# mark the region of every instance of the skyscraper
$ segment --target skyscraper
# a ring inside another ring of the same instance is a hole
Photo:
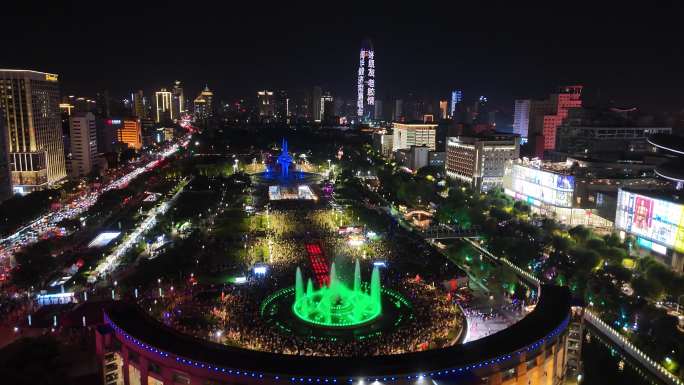
[[[322,89],[318,86],[314,86],[312,94],[312,114],[314,122],[320,122],[322,119],[322,101],[321,103],[322,95]]]
[[[194,103],[194,110],[195,120],[198,121],[209,119],[212,115],[213,109],[212,103],[213,99],[213,92],[205,85],[204,90],[195,98]]]
[[[375,100],[374,115],[374,119],[377,120],[382,120],[383,114],[383,105],[381,100],[377,99]]]
[[[531,101],[528,99],[522,99],[518,100],[515,100],[514,108],[514,112],[513,133],[518,134],[524,140],[526,140],[528,136],[528,132],[530,112],[530,105]]]
[[[277,92],[275,114],[277,119],[282,121],[286,121],[291,115],[291,110],[290,99],[287,92],[285,90],[281,90]]]
[[[84,114],[78,114],[70,117],[69,121],[71,164],[71,177],[82,177],[91,174],[97,152],[97,142],[96,121],[94,113],[89,112]]]
[[[168,91],[164,88],[159,91],[155,92],[155,122],[157,123],[166,122],[175,118],[172,112],[172,93]]]
[[[134,93],[133,92],[131,96],[132,104],[132,112],[133,116],[137,117],[140,119],[147,119],[147,114],[144,95],[142,90],[139,90]]]
[[[440,100],[439,102],[439,106],[440,118],[444,120],[445,119],[446,119],[450,116],[449,109],[449,104],[447,100]]]
[[[401,99],[396,99],[394,105],[393,121],[401,121],[404,116],[403,105],[403,100]]]
[[[273,91],[264,90],[257,92],[258,112],[260,117],[263,119],[267,119],[275,117],[275,109],[276,105]]]
[[[376,75],[375,70],[375,56],[372,43],[369,39],[365,39],[362,43],[360,54],[357,82],[357,116],[362,119],[369,119],[374,110],[376,90],[375,79]]]
[[[44,188],[66,178],[66,170],[59,104],[58,75],[28,70],[0,69],[0,108],[4,114],[8,142],[10,161],[12,165],[12,183],[16,192],[22,193]]]
[[[457,105],[462,102],[463,95],[461,90],[456,89],[452,91],[451,95],[450,114],[452,117],[455,116]]]
[[[334,100],[333,96],[328,92],[325,93],[325,94],[321,96],[320,101],[320,112],[321,120],[324,121],[326,116],[332,116],[333,111],[332,111]],[[328,105],[327,110],[326,109],[326,105],[327,107]]]
[[[172,119],[180,119],[181,115],[185,112],[185,102],[184,93],[182,85],[180,81],[176,80],[173,87],[172,92],[171,113]]]

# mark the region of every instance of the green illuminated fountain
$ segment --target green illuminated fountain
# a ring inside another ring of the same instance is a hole
[[[380,316],[382,312],[381,288],[379,271],[377,265],[372,272],[370,286],[365,290],[362,284],[359,262],[356,260],[353,279],[353,285],[350,289],[337,275],[334,262],[330,269],[329,284],[314,290],[312,280],[308,279],[305,290],[301,270],[297,267],[295,283],[295,300],[293,304],[293,311],[298,318],[306,322],[327,327],[350,327],[364,324]]]

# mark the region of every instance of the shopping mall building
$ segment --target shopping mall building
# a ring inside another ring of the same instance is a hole
[[[543,285],[537,306],[525,318],[508,328],[487,337],[447,348],[395,355],[358,357],[354,358],[288,355],[248,350],[222,345],[181,334],[152,319],[136,306],[118,302],[105,311],[104,324],[98,327],[96,337],[96,351],[101,360],[104,383],[108,385],[139,385],[184,384],[188,385],[249,384],[374,384],[378,385],[391,384],[497,384],[554,385],[564,380],[569,353],[568,328],[570,320],[570,295],[566,288]]]

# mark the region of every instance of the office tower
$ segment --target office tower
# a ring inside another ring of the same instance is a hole
[[[450,114],[452,117],[455,116],[457,105],[462,102],[463,95],[462,91],[457,89],[452,91],[451,96]]]
[[[204,90],[195,98],[194,103],[194,110],[195,120],[198,121],[209,119],[213,114],[213,108],[212,104],[213,98],[213,92],[205,85]]]
[[[339,120],[335,119],[334,99],[331,95],[327,94],[322,97],[321,101],[322,115],[322,119],[326,124],[333,125],[339,123]]]
[[[376,73],[374,49],[372,43],[369,39],[365,39],[362,43],[359,60],[359,66],[357,74],[357,116],[362,119],[369,119],[372,113],[374,112],[373,107],[375,103],[376,88],[375,81]]]
[[[514,107],[514,112],[513,133],[518,135],[525,140],[526,140],[528,136],[528,132],[530,112],[530,105],[531,101],[528,99],[522,99],[518,100],[515,100]]]
[[[155,123],[167,122],[174,119],[172,112],[172,93],[168,91],[164,87],[159,91],[155,92]]]
[[[374,112],[373,116],[374,120],[383,120],[383,105],[382,100],[376,99],[375,101]]]
[[[291,115],[291,108],[290,99],[287,92],[283,90],[281,90],[276,93],[275,104],[276,102],[275,114],[276,118],[282,121],[288,120]]]
[[[473,137],[447,137],[446,160],[446,172],[448,177],[469,183],[475,188],[481,191],[485,191],[502,186],[506,162],[514,160],[519,158],[519,136],[510,134],[496,134]]]
[[[275,109],[276,105],[273,91],[264,90],[257,92],[258,114],[263,119],[267,119],[275,117]]]
[[[578,108],[582,106],[581,96],[582,88],[581,84],[572,86],[561,87],[557,93],[550,95],[549,99],[537,101],[533,100],[530,105],[530,109],[528,129],[528,135],[529,139],[532,143],[533,155],[539,157],[543,156],[545,151],[551,151],[555,150],[556,144],[556,132],[557,128],[567,116],[569,108]]]
[[[448,119],[450,115],[449,112],[449,104],[447,100],[440,100],[439,103],[439,114],[441,119],[443,120]]]
[[[181,115],[185,112],[185,100],[184,93],[182,85],[180,81],[176,80],[173,87],[172,91],[172,95],[171,112],[172,119],[180,119]]]
[[[23,193],[44,188],[58,182],[66,177],[66,169],[59,103],[58,75],[27,70],[0,69],[0,108],[4,114],[12,173],[12,183],[16,192]]]
[[[322,110],[321,106],[322,104],[321,100],[322,96],[322,89],[318,86],[313,87],[312,98],[311,107],[312,105],[312,117],[315,122],[320,122],[322,118]]]
[[[131,95],[132,105],[132,115],[140,119],[147,119],[148,117],[146,107],[146,103],[143,92],[141,89]]]
[[[111,114],[111,103],[108,90],[104,90],[103,92],[98,92],[96,95],[96,115],[100,117],[109,117]]]
[[[393,152],[402,149],[408,149],[412,146],[426,146],[433,151],[436,149],[436,138],[437,124],[424,122],[416,123],[405,123],[393,122],[393,137],[392,144]]]
[[[401,99],[396,99],[394,105],[393,121],[401,121],[404,116],[403,111],[403,100]]]
[[[9,198],[13,195],[12,189],[11,168],[9,158],[8,133],[5,127],[5,119],[2,111],[0,108],[0,202],[1,202]]]
[[[142,149],[142,127],[140,119],[131,118],[127,119],[123,119],[117,130],[117,141],[126,144],[130,148],[137,150]]]
[[[325,121],[326,116],[331,117],[333,116],[333,112],[334,100],[333,96],[328,92],[321,96],[320,103],[320,113],[321,121]],[[327,105],[327,111],[325,110]]]
[[[97,152],[97,143],[96,120],[94,113],[89,112],[84,114],[83,113],[75,114],[69,118],[69,128],[71,163],[71,177],[82,177],[91,173],[94,165]]]

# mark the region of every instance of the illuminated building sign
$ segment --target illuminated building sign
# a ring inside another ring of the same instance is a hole
[[[375,65],[374,50],[362,48],[360,52],[357,85],[357,115],[360,117],[364,115],[364,112],[370,112],[369,106],[373,106],[375,103]]]
[[[107,120],[108,125],[119,125],[123,122],[119,119],[111,119]]]
[[[639,245],[663,254],[661,245],[684,253],[684,205],[642,195],[619,189],[615,224],[616,228],[638,236],[642,240],[638,241]],[[652,241],[651,245],[646,241]]]
[[[48,81],[54,81],[54,82],[58,81],[58,75],[54,74],[50,74],[46,73],[45,76],[45,80]]]

